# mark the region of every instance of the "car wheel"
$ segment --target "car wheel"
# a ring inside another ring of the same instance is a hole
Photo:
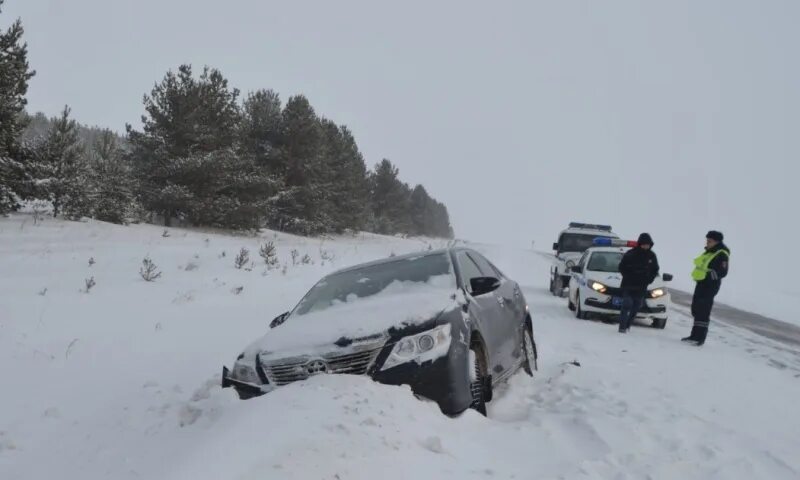
[[[528,375],[532,377],[534,371],[538,370],[538,354],[536,348],[536,346],[531,327],[526,325],[523,334],[523,347],[525,355],[525,360],[523,364],[523,368]]]
[[[576,318],[581,319],[587,319],[588,317],[587,313],[582,310],[581,305],[580,293],[578,292],[576,295],[575,314]]]
[[[653,319],[652,326],[653,328],[660,329],[664,329],[668,320],[665,318],[655,318],[657,319]]]
[[[563,289],[563,287],[560,275],[556,272],[551,280],[550,284],[550,288],[551,292],[554,296],[561,296],[561,292]]]
[[[485,416],[486,414],[486,401],[489,396],[487,390],[487,373],[488,371],[486,359],[482,349],[479,344],[474,344],[470,347],[469,354],[469,369],[470,389],[472,400],[470,407]]]

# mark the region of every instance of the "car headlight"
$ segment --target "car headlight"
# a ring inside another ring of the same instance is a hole
[[[657,298],[663,297],[667,293],[666,289],[661,288],[657,288],[651,291],[650,292],[650,297],[654,299]]]
[[[591,289],[600,293],[606,293],[608,289],[606,286],[601,283],[592,281],[594,282],[589,283]]]
[[[238,362],[234,364],[232,372],[232,377],[237,380],[249,383],[260,384],[259,378],[255,370],[252,366]]]
[[[398,341],[394,346],[390,354],[381,368],[382,371],[411,361],[421,362],[431,360],[447,354],[450,346],[451,338],[451,324],[446,324],[430,330],[414,335],[406,337]]]

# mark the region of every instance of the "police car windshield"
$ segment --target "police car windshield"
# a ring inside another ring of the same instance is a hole
[[[393,284],[408,286],[413,285],[427,285],[433,288],[443,287],[456,289],[456,282],[449,255],[445,253],[436,253],[365,267],[334,274],[322,280],[310,290],[296,308],[292,315],[301,315],[326,309],[335,305],[354,301],[381,293]]]
[[[559,244],[559,252],[583,252],[589,248],[592,247],[596,238],[612,238],[595,235],[583,234],[563,234]]]
[[[596,252],[591,255],[587,269],[589,271],[613,273],[619,273],[619,265],[622,258],[623,254],[618,252]]]

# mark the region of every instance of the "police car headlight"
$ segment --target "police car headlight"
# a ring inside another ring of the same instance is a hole
[[[650,292],[650,297],[654,299],[662,297],[667,293],[665,289],[661,288],[658,288],[651,291]]]
[[[608,289],[606,286],[598,282],[592,282],[591,281],[590,286],[593,290],[598,292],[601,293],[606,293]]]

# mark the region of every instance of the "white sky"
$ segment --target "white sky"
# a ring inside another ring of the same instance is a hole
[[[800,1],[643,1],[389,2],[340,0],[335,2],[276,2],[260,0],[7,0],[1,22],[23,17],[32,65],[38,72],[29,92],[30,109],[54,114],[67,102],[81,121],[122,130],[125,122],[136,122],[143,111],[140,98],[170,69],[184,62],[217,67],[242,91],[271,87],[283,96],[304,92],[320,113],[352,128],[370,166],[386,156],[397,164],[405,181],[423,184],[449,207],[458,236],[482,241],[549,244],[569,220],[609,223],[628,237],[647,229],[655,238],[657,251],[681,271],[701,247],[705,232],[712,227],[725,231],[740,267],[750,275],[768,275],[787,268],[763,260],[778,240],[793,243],[800,230],[797,221],[785,227],[779,223],[796,216],[800,145],[800,56]]]

